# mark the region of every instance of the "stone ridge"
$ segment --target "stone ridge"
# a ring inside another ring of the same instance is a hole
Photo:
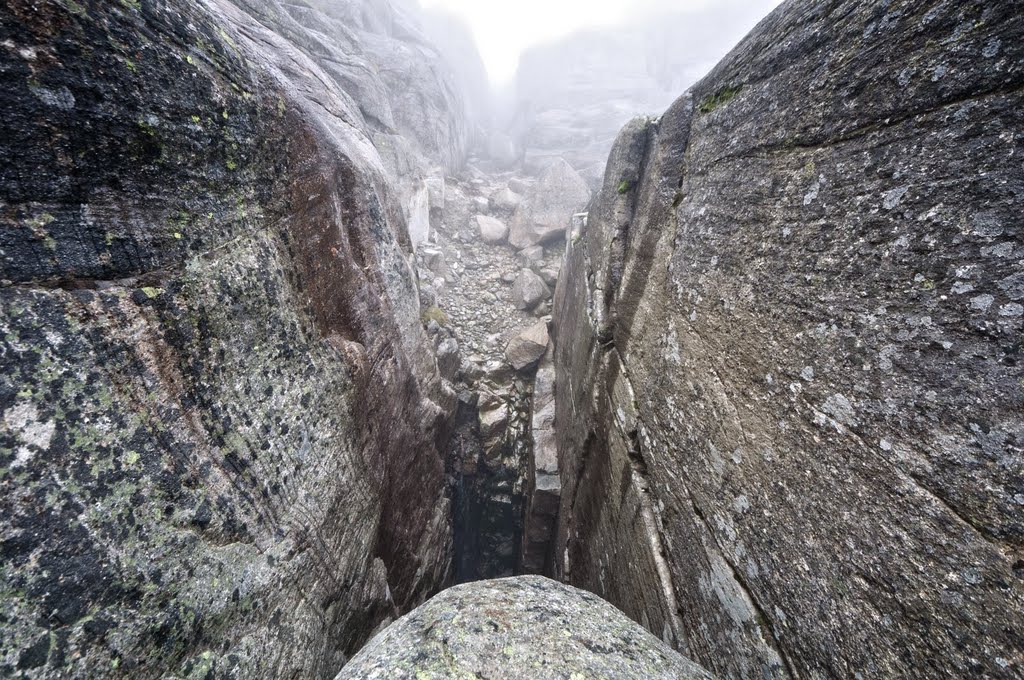
[[[297,3],[170,0],[161,3],[12,0],[0,12],[0,155],[0,489],[0,675],[24,677],[331,677],[382,622],[416,605],[452,579],[452,536],[442,456],[456,396],[439,378],[435,356],[422,326],[400,193],[376,147],[386,130],[366,121],[372,97],[309,57],[317,41],[293,22]]]
[[[1024,16],[1017,3],[791,1],[784,4],[658,121],[636,120],[619,137],[585,229],[572,239],[555,297],[556,416],[562,484],[556,574],[604,597],[713,672],[733,677],[1020,677],[1024,604],[1023,377],[1018,357],[1024,312],[1024,248],[1019,217],[1024,196],[1024,170],[1019,160],[1024,122]]]
[[[447,680],[451,678],[494,678],[550,680],[631,680],[710,680],[712,675],[676,653],[606,602],[589,593],[541,577],[527,576],[461,585],[445,591],[383,631],[353,658],[335,680]]]

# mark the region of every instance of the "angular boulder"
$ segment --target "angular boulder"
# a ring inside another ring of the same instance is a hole
[[[593,594],[535,575],[465,584],[446,590],[381,632],[344,667],[334,680],[448,680],[454,678],[483,678],[531,680],[561,679],[568,680],[713,680],[708,672],[685,658]]]
[[[510,190],[521,196],[525,195],[531,188],[534,184],[533,180],[530,180],[523,178],[514,177],[508,180],[508,186]]]
[[[517,253],[517,260],[522,268],[531,268],[540,263],[544,257],[544,246],[536,245],[524,249]]]
[[[512,212],[522,203],[522,197],[518,194],[514,192],[509,188],[504,188],[491,195],[490,200],[490,205],[499,210],[506,212]]]
[[[532,367],[542,358],[547,350],[550,340],[547,321],[540,321],[513,338],[507,345],[505,353],[507,361],[518,371],[523,371]]]
[[[557,444],[555,425],[555,370],[552,351],[548,351],[544,356],[535,377],[530,431],[532,442],[528,479],[527,508],[523,532],[522,565],[524,572],[536,574],[549,573],[553,557],[553,544],[560,501],[561,485],[558,463]]]
[[[520,249],[557,240],[563,238],[574,214],[585,207],[591,197],[591,192],[587,184],[564,159],[558,158],[547,168],[537,183],[528,190],[516,211],[510,226],[509,242],[515,247]]]
[[[551,297],[551,291],[540,277],[530,269],[522,269],[516,278],[512,290],[512,302],[517,309],[524,310],[530,310]]]
[[[509,233],[509,229],[505,223],[500,220],[484,215],[478,215],[474,218],[481,238],[485,243],[495,245],[505,242]]]
[[[453,338],[448,338],[441,342],[437,350],[437,358],[439,371],[442,377],[450,381],[454,379],[458,373],[461,362],[458,342]]]

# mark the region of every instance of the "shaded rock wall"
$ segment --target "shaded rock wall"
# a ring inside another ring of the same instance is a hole
[[[587,227],[572,240],[556,296],[556,414],[563,493],[556,557],[559,576],[604,596],[713,672],[738,677],[1020,676],[1024,561],[1021,350],[1024,245],[1019,217],[1024,195],[1021,155],[1024,14],[1020,3],[900,2],[818,2],[791,0],[765,20],[736,50],[658,120],[637,120],[620,134]]]
[[[0,9],[0,155],[0,410],[0,674],[34,677],[331,677],[381,622],[416,604],[450,580],[452,539],[441,454],[455,395],[442,382],[421,322],[400,193],[388,178],[394,171],[373,146],[382,132],[365,115],[379,101],[332,70],[338,61],[364,59],[343,46],[315,56],[322,36],[299,28],[300,3],[244,2],[15,2]],[[455,162],[454,137],[443,137],[433,150]],[[431,124],[459,127],[441,114]]]

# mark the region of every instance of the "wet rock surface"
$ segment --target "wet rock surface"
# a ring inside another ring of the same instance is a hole
[[[1020,677],[1022,658],[1022,462],[1020,337],[1022,165],[1023,18],[1015,4],[814,2],[793,0],[768,17],[726,60],[658,120],[636,120],[620,135],[587,224],[572,241],[555,300],[558,441],[563,490],[557,550],[557,574],[607,598],[678,649],[725,677]]]
[[[513,678],[544,680],[615,679],[711,680],[711,674],[684,658],[595,595],[540,577],[529,576],[467,584],[449,589],[389,627],[366,646],[335,680],[361,680],[390,679],[441,680],[464,677]]]
[[[456,394],[442,381],[420,318],[401,184],[417,180],[419,163],[458,166],[466,145],[456,104],[434,75],[406,84],[438,105],[427,122],[392,98],[378,68],[418,48],[429,62],[429,47],[404,44],[406,14],[382,7],[364,12],[361,3],[194,2],[83,2],[7,2],[1,11],[0,223],[0,675],[24,677],[331,677],[382,622],[409,609],[452,579],[452,537],[442,455]]]

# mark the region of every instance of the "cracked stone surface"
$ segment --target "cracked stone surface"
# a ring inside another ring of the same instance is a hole
[[[1024,182],[1024,16],[1015,3],[789,1],[773,13],[718,66],[658,120],[636,120],[620,134],[586,227],[572,240],[555,298],[556,418],[563,492],[556,551],[558,575],[603,596],[712,672],[731,677],[1021,677],[1024,621],[1024,377],[1020,363]]]

